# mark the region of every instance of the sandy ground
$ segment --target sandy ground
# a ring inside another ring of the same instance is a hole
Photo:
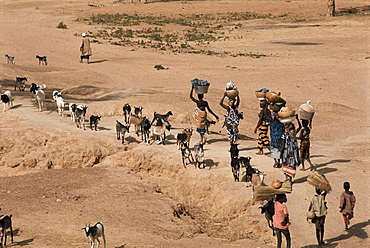
[[[0,51],[15,57],[15,65],[7,64],[5,58],[0,65],[2,90],[11,90],[15,99],[13,108],[1,113],[0,128],[1,214],[13,214],[14,243],[8,247],[88,247],[88,241],[81,229],[86,224],[105,223],[107,247],[274,247],[276,242],[258,208],[260,204],[251,200],[251,189],[233,181],[229,162],[228,143],[225,130],[219,133],[221,122],[212,127],[205,149],[207,169],[196,169],[193,165],[183,168],[175,137],[183,128],[192,126],[192,113],[194,105],[189,98],[190,80],[197,77],[212,82],[206,97],[212,109],[221,117],[224,113],[219,104],[226,83],[231,80],[238,86],[242,101],[240,108],[245,118],[241,121],[239,146],[242,156],[252,156],[252,166],[266,173],[266,183],[285,178],[280,170],[272,168],[273,160],[268,156],[257,156],[255,127],[260,106],[253,92],[263,87],[281,92],[289,107],[296,109],[310,99],[316,110],[311,138],[311,157],[316,169],[327,177],[334,189],[327,197],[329,211],[325,227],[326,247],[369,247],[369,110],[369,14],[345,14],[331,18],[325,16],[326,8],[324,1],[170,1],[166,2],[152,1],[145,5],[123,1],[35,1],[29,0],[2,1],[0,7]],[[289,13],[285,18],[249,20],[239,29],[233,31],[233,38],[209,44],[209,49],[235,52],[269,54],[263,58],[177,54],[149,49],[115,46],[106,43],[92,43],[93,53],[90,65],[79,63],[80,33],[99,30],[101,26],[88,25],[76,19],[98,13],[178,14],[232,12],[239,11],[278,15]],[[151,119],[154,112],[165,113],[170,110],[175,114],[170,119],[173,129],[167,133],[167,144],[146,146],[131,130],[123,145],[115,138],[115,120],[122,120],[122,105],[144,106],[143,114]],[[316,247],[314,225],[306,222],[305,215],[314,189],[305,181],[310,172],[299,170],[293,184],[293,192],[288,195],[287,206],[290,212],[293,247]],[[62,90],[65,101],[88,105],[88,115],[97,114],[103,116],[98,131],[77,129],[70,119],[67,110],[64,118],[58,115],[51,96],[53,90]],[[14,91],[14,79],[18,76],[28,76],[30,83],[47,84],[46,110],[39,112],[34,101],[30,101],[28,87],[25,92]],[[354,218],[350,229],[346,232],[338,207],[343,181],[349,181],[357,198]],[[369,1],[338,1],[337,10],[368,7]],[[38,65],[35,55],[48,55],[49,66]],[[57,24],[62,20],[69,29],[56,29]],[[152,67],[160,63],[169,70],[157,70]],[[191,147],[200,140],[195,132],[191,142]]]

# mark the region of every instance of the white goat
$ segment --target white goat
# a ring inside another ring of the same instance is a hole
[[[85,125],[85,118],[86,112],[88,107],[87,106],[79,105],[76,107],[75,114],[75,120],[77,127],[77,128],[81,128],[82,125],[85,131],[86,130]]]
[[[41,90],[36,90],[36,99],[38,103],[39,109],[41,112],[44,108],[45,94],[45,92],[44,91],[40,89]]]
[[[165,145],[165,141],[164,143],[166,137],[165,133],[165,129],[166,129],[165,123],[158,119],[156,125],[152,125],[151,128],[151,135],[155,137],[154,138],[153,142],[156,140],[154,139],[158,139],[158,144],[159,144],[163,143],[161,144]]]
[[[96,247],[98,248],[100,244],[99,237],[102,237],[104,242],[104,248],[106,248],[106,243],[104,231],[104,227],[102,223],[100,221],[93,226],[90,226],[90,225],[83,228],[82,228],[85,232],[90,241],[90,248],[94,248],[94,244],[97,242],[97,246]]]
[[[254,199],[255,192],[255,188],[261,186],[266,186],[265,182],[264,184],[264,179],[266,175],[266,174],[256,169],[256,173],[253,173],[252,176],[251,180],[252,190],[252,199]]]
[[[4,105],[4,109],[3,109],[5,112],[6,108],[6,104],[8,104],[9,108],[13,106],[13,100],[12,95],[10,91],[5,91],[4,94],[1,94],[1,101],[2,101]]]
[[[72,122],[75,122],[75,111],[77,107],[77,104],[73,103],[70,103],[69,105],[69,109],[70,115]]]
[[[62,116],[63,118],[64,116],[64,109],[66,104],[67,106],[67,104],[62,97],[63,96],[60,96],[56,97],[56,102],[58,110],[58,114]]]
[[[8,216],[8,215],[5,216],[1,215],[0,217],[0,221],[1,239],[1,248],[5,247],[6,246],[6,242],[7,238],[6,231],[8,229],[10,229],[11,235],[11,241],[13,244],[13,234],[12,225],[12,221],[11,219],[12,215]]]

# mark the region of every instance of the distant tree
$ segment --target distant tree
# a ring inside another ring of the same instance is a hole
[[[328,5],[327,12],[328,16],[335,16],[335,0],[328,0],[327,7]]]

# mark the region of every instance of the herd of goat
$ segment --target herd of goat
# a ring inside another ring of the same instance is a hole
[[[166,135],[166,131],[172,129],[168,119],[172,114],[171,110],[164,114],[160,114],[155,112],[152,120],[142,115],[143,106],[131,108],[130,104],[125,104],[122,109],[123,111],[123,120],[124,124],[116,119],[116,130],[117,140],[121,140],[123,145],[125,142],[125,134],[129,132],[130,126],[134,126],[134,131],[137,136],[141,136],[141,140],[148,144],[153,144],[157,139],[157,143],[165,145]],[[251,157],[245,157],[239,156],[238,144],[232,144],[229,149],[230,154],[232,174],[236,182],[242,181],[249,183],[252,187],[252,198],[254,198],[254,186],[264,185],[264,180],[265,174],[250,165]],[[189,128],[184,128],[181,132],[177,134],[177,146],[181,153],[183,166],[185,167],[189,164],[193,164],[198,168],[205,168],[204,143],[197,143],[194,147],[192,152],[190,148],[190,141],[193,132],[193,128]],[[52,98],[56,105],[57,109],[59,115],[64,116],[64,109],[68,108],[71,120],[75,123],[77,127],[86,130],[85,123],[85,119],[88,106],[74,103],[68,103],[63,99],[61,91],[53,91]],[[98,238],[102,237],[104,241],[104,247],[106,247],[103,224],[99,222],[92,226],[87,226],[83,228],[90,242],[92,248],[96,242],[99,247],[100,242]],[[39,110],[43,111],[45,107],[44,104],[46,96],[44,90],[47,85],[30,83],[30,100],[35,99],[38,105]],[[11,240],[13,243],[13,237],[11,221],[12,215],[8,216],[0,216],[1,240],[1,248],[6,245],[6,230],[10,228],[11,234]],[[2,93],[2,87],[0,84],[0,91],[1,101],[4,105],[4,109],[13,107],[13,100],[11,92],[9,90]],[[24,91],[28,81],[28,77],[16,77],[14,90]],[[97,115],[90,115],[90,129],[97,131],[101,116]],[[208,121],[206,126],[207,134],[210,125],[216,123],[213,121]],[[47,64],[46,58],[38,58],[41,63]],[[14,61],[14,57],[7,56],[9,63]]]

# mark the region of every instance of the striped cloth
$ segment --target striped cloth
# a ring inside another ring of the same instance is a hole
[[[303,139],[302,141],[301,139],[300,145],[300,149],[299,147],[300,153],[301,160],[304,160],[309,158],[310,152],[310,140],[308,139]]]
[[[284,173],[285,173],[293,177],[296,175],[296,169],[295,167],[291,167],[286,165],[283,165],[282,169]]]
[[[258,148],[269,147],[270,145],[270,141],[268,135],[268,126],[267,124],[263,122],[259,127],[258,130]]]
[[[195,124],[198,129],[205,129],[206,125],[207,116],[207,112],[205,111],[203,111],[198,108],[196,108],[194,112],[194,118]]]

